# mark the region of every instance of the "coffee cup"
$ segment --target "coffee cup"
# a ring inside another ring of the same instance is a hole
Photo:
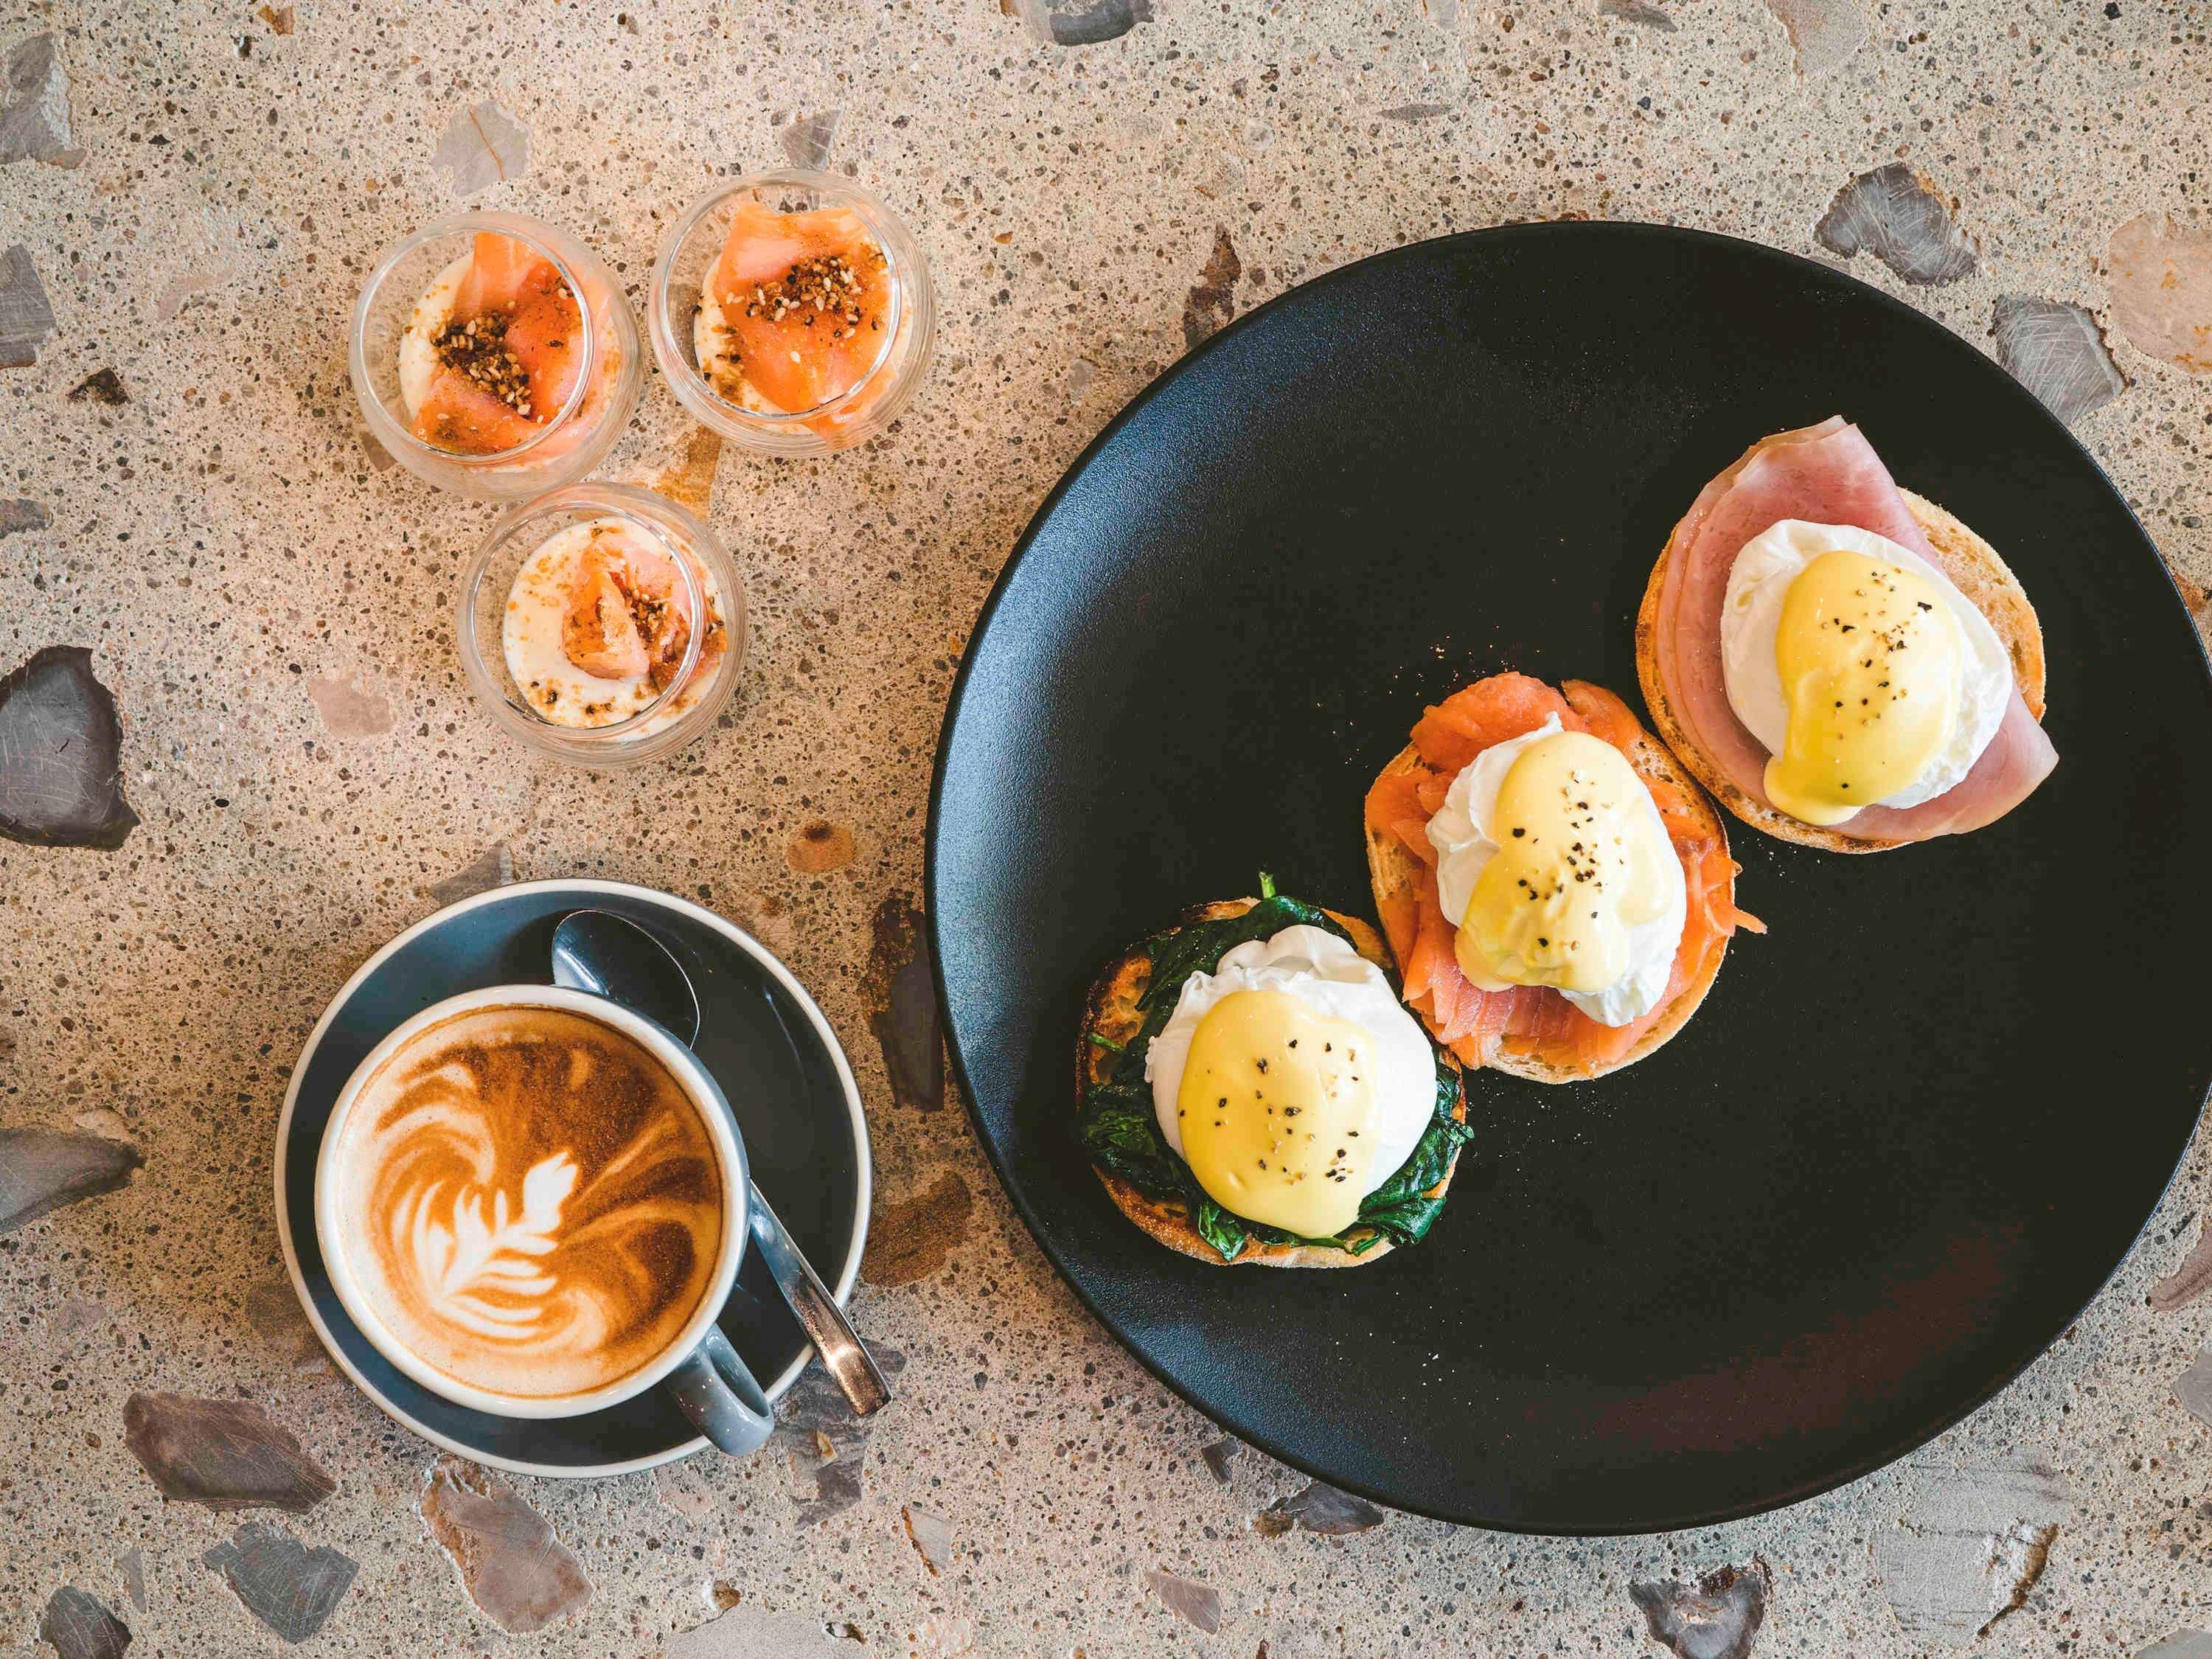
[[[515,984],[471,992],[432,1005],[397,1027],[361,1062],[336,1099],[317,1161],[314,1201],[317,1232],[334,1291],[362,1334],[398,1370],[445,1400],[495,1415],[530,1419],[583,1415],[661,1388],[714,1445],[735,1455],[757,1449],[775,1427],[770,1402],[715,1322],[736,1279],[751,1223],[746,1158],[734,1116],[714,1076],[665,1030],[623,1005],[577,990]]]

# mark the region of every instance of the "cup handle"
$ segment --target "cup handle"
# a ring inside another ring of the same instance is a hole
[[[762,1389],[719,1327],[710,1327],[699,1345],[665,1380],[664,1385],[699,1431],[724,1453],[740,1457],[760,1449],[776,1426],[773,1410]]]
[[[755,1243],[782,1294],[821,1356],[826,1370],[839,1388],[856,1416],[866,1416],[881,1408],[891,1398],[887,1379],[792,1237],[755,1185],[750,1194],[750,1229]]]

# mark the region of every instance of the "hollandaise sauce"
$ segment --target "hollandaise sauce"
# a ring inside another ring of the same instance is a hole
[[[1642,782],[1619,749],[1588,733],[1560,732],[1532,744],[1517,757],[1500,784],[1492,821],[1498,848],[1476,878],[1455,941],[1455,959],[1471,983],[1486,992],[1527,985],[1595,994],[1617,982],[1630,969],[1632,927],[1659,919],[1669,902],[1674,854]]]
[[[1227,994],[1206,1014],[1194,1032],[1178,1096],[1178,1123],[1186,1161],[1204,1190],[1224,1208],[1241,1217],[1310,1238],[1335,1236],[1356,1222],[1379,1138],[1380,1110],[1375,1076],[1380,1058],[1359,1024],[1320,1012],[1285,991],[1254,989]]]
[[[1830,826],[1911,785],[1948,744],[1960,702],[1964,650],[1958,625],[1939,591],[1921,574],[1864,554],[1837,549],[1812,560],[1792,581],[1784,601],[1774,649],[1788,715],[1786,745],[1765,764],[1765,790],[1775,807],[1810,825]]]

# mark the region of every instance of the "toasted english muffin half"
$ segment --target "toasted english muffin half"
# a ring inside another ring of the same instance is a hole
[[[1151,944],[1188,926],[1241,916],[1259,902],[1249,897],[1200,905],[1184,913],[1173,926],[1138,942],[1105,965],[1090,989],[1077,1043],[1077,1100],[1079,1104],[1091,1085],[1107,1081],[1120,1053],[1137,1035],[1145,1018],[1136,1004],[1152,979]],[[1332,1246],[1279,1243],[1249,1237],[1235,1259],[1226,1260],[1195,1231],[1182,1200],[1151,1199],[1126,1179],[1093,1164],[1093,1168],[1115,1204],[1142,1231],[1168,1248],[1216,1267],[1347,1267],[1372,1263],[1395,1248],[1390,1238],[1367,1226],[1347,1229],[1346,1237],[1374,1235],[1376,1241],[1358,1255]],[[1323,913],[1346,930],[1360,955],[1395,978],[1389,948],[1372,926],[1357,917],[1327,909]],[[1456,1059],[1444,1053],[1457,1085],[1452,1116],[1463,1123],[1468,1111],[1463,1081]],[[1459,1157],[1456,1150],[1442,1181],[1425,1190],[1427,1197],[1440,1200],[1448,1189]],[[1095,1034],[1116,1048],[1092,1041]]]
[[[1911,491],[1899,492],[1930,545],[1933,562],[1984,615],[2006,647],[2017,686],[2030,713],[2040,722],[2045,714],[2046,676],[2044,641],[2035,611],[2016,577],[1991,544],[1949,512]],[[1658,614],[1660,597],[1676,539],[1671,531],[1640,605],[1636,633],[1638,677],[1654,728],[1670,750],[1715,799],[1741,821],[1776,838],[1826,851],[1871,854],[1914,843],[1904,840],[1851,836],[1845,826],[1823,828],[1808,824],[1756,799],[1735,785],[1689,732],[1666,691],[1658,670]]]
[[[1589,1073],[1564,1067],[1528,1052],[1515,1052],[1505,1037],[1488,1062],[1490,1067],[1527,1080],[1547,1084],[1586,1082],[1636,1063],[1664,1045],[1686,1024],[1711,989],[1726,955],[1725,936],[1704,971],[1665,1006],[1656,1020],[1620,1060]],[[1387,914],[1391,903],[1419,902],[1419,880],[1425,865],[1396,837],[1368,827],[1365,833],[1370,875],[1378,914]],[[1725,826],[1711,805],[1666,749],[1646,732],[1641,733],[1627,757],[1640,778],[1668,781],[1679,787],[1724,853],[1729,847]],[[1381,775],[1410,773],[1422,764],[1417,749],[1409,744],[1383,768]]]

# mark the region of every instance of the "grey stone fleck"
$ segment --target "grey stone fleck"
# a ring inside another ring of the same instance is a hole
[[[1807,78],[1816,78],[1832,71],[1852,56],[1868,38],[1869,27],[1863,0],[1764,0],[1767,7],[1784,24],[1794,49],[1797,73]]]
[[[33,365],[40,348],[55,330],[55,319],[44,287],[27,247],[19,242],[0,255],[0,368],[21,368]]]
[[[511,883],[514,879],[512,855],[507,842],[501,840],[492,844],[461,869],[422,890],[442,907]]]
[[[124,797],[120,769],[122,728],[113,697],[92,672],[90,651],[82,647],[48,647],[0,680],[0,836],[34,845],[118,849],[140,821]]]
[[[671,1637],[663,1651],[662,1659],[791,1659],[830,1647],[834,1639],[820,1618],[736,1606],[709,1622]]]
[[[943,1106],[945,1085],[944,1046],[933,970],[924,941],[925,916],[906,893],[894,891],[879,903],[874,914],[868,981],[871,1022],[881,1048],[895,1103],[922,1111],[935,1111]]]
[[[1146,1583],[1160,1601],[1197,1629],[1209,1634],[1218,1632],[1223,1617],[1220,1593],[1208,1585],[1176,1575],[1163,1569],[1152,1569],[1145,1574]]]
[[[0,1234],[6,1234],[51,1212],[123,1186],[144,1159],[134,1146],[95,1135],[76,1134],[33,1127],[0,1128]],[[0,727],[0,741],[4,741],[4,727]]]
[[[223,1579],[245,1607],[288,1644],[305,1643],[323,1627],[359,1572],[357,1562],[327,1547],[307,1547],[280,1528],[258,1520],[242,1523],[230,1538],[204,1554],[201,1560]]]
[[[1814,230],[1820,245],[1847,258],[1868,252],[1908,283],[1938,286],[1960,280],[1977,270],[1977,254],[1933,180],[1903,162],[1893,162],[1856,176],[1841,189]]]
[[[1201,269],[1199,282],[1189,290],[1182,318],[1187,349],[1194,349],[1229,321],[1235,313],[1235,285],[1243,274],[1243,264],[1225,227],[1217,225],[1213,249]]]
[[[1883,1585],[1902,1630],[1915,1640],[1963,1648],[2021,1604],[2042,1573],[2060,1522],[2071,1514],[2071,1497],[2061,1475],[2041,1460],[2020,1457],[1956,1468],[1910,1465],[1926,1481],[1919,1498],[1895,1527],[1877,1536],[1875,1554]]]
[[[1771,1584],[1768,1567],[1756,1557],[1747,1567],[1723,1566],[1703,1576],[1694,1586],[1671,1580],[1638,1582],[1630,1585],[1630,1597],[1644,1615],[1650,1638],[1685,1659],[1749,1659],[1754,1638],[1765,1619]]]
[[[343,676],[333,672],[308,678],[306,688],[325,729],[337,738],[352,738],[380,735],[391,730],[395,718],[390,700],[362,685],[358,673]]]
[[[2124,390],[2127,383],[2114,363],[2093,315],[2079,304],[2008,294],[1996,299],[1993,325],[2000,362],[2063,421],[2070,424],[2107,403]]]
[[[2202,1422],[2212,1426],[2212,1348],[2199,1351],[2194,1361],[2174,1382],[2172,1391],[2176,1401]]]
[[[1413,102],[1384,108],[1377,112],[1380,118],[1407,122],[1419,122],[1448,113],[1453,106],[1449,104],[1430,102]]]
[[[2129,220],[2112,234],[2106,253],[2113,323],[2136,349],[2197,375],[2212,374],[2212,231],[2184,228],[2166,215],[2146,213]]]
[[[1386,1521],[1388,1513],[1373,1504],[1315,1480],[1254,1518],[1253,1528],[1266,1536],[1279,1536],[1297,1528],[1324,1535],[1341,1535],[1373,1528]]]
[[[72,146],[69,108],[69,82],[55,35],[49,32],[33,35],[12,48],[6,62],[4,96],[0,96],[0,167],[28,159],[68,169],[81,166],[86,152]]]
[[[688,1460],[659,1465],[653,1472],[656,1498],[665,1508],[687,1519],[700,1520],[712,1514],[716,1507],[715,1494],[696,1467]]]
[[[65,1587],[55,1591],[46,1604],[37,1631],[40,1639],[54,1647],[60,1659],[119,1659],[132,1641],[132,1634],[118,1616],[97,1598],[76,1587]]]
[[[0,539],[16,533],[46,528],[52,521],[51,514],[42,504],[25,499],[0,500]]]
[[[1667,33],[1675,32],[1679,27],[1675,20],[1662,9],[1644,0],[1599,0],[1600,12],[1639,26],[1650,27]]]
[[[592,1599],[592,1589],[579,1560],[511,1486],[489,1471],[447,1455],[432,1469],[417,1508],[428,1534],[449,1557],[470,1598],[496,1626],[512,1634],[532,1634],[580,1612]]]
[[[781,134],[780,143],[787,156],[795,167],[819,170],[826,165],[832,151],[842,111],[833,109],[796,120]]]
[[[132,1606],[137,1612],[145,1613],[149,1604],[143,1550],[134,1546],[118,1558],[116,1565]]]
[[[951,1559],[953,1545],[953,1525],[949,1518],[911,1504],[904,1506],[902,1512],[904,1527],[908,1537],[933,1577],[940,1576]]]
[[[115,369],[111,367],[104,367],[88,376],[66,394],[67,401],[73,403],[93,401],[111,407],[121,406],[130,401],[127,389]]]
[[[2154,1311],[2169,1314],[2191,1304],[2212,1287],[2212,1225],[2202,1228],[2196,1242],[2176,1271],[2155,1282],[2148,1294],[2148,1304]]]
[[[2136,1659],[2212,1659],[2212,1633],[2192,1627],[2183,1627],[2136,1654]]]
[[[380,472],[388,471],[397,464],[396,459],[365,426],[356,427],[356,435],[372,471]]]
[[[1022,18],[1037,38],[1048,43],[1067,46],[1101,44],[1125,34],[1139,23],[1152,21],[1155,15],[1152,0],[1010,0],[1009,9]]]
[[[969,1615],[934,1611],[924,1618],[915,1632],[910,1659],[957,1659],[975,1650],[976,1625]]]
[[[224,269],[212,271],[187,271],[170,279],[157,290],[154,299],[157,321],[167,322],[174,319],[195,295],[220,287],[230,280],[234,273]]]
[[[1431,23],[1442,29],[1455,29],[1459,23],[1461,13],[1459,0],[1423,0],[1423,8]]]
[[[495,183],[520,178],[529,167],[529,131],[496,104],[487,100],[454,113],[432,156],[433,167],[449,172],[454,192],[465,196],[477,193]]]
[[[783,1447],[794,1474],[812,1478],[813,1494],[796,1499],[799,1525],[811,1527],[852,1506],[861,1497],[866,1446],[876,1419],[854,1417],[842,1392],[818,1364],[811,1364],[778,1404],[778,1424],[770,1443]],[[897,1350],[871,1342],[870,1350],[886,1376],[896,1376],[906,1366],[905,1356]]]
[[[329,1364],[319,1341],[288,1277],[264,1279],[246,1290],[243,1304],[248,1323],[258,1336],[294,1370],[328,1370]]]
[[[190,1398],[169,1393],[137,1393],[126,1401],[124,1414],[126,1444],[167,1498],[228,1511],[264,1506],[304,1514],[336,1491],[336,1482],[304,1452],[296,1438],[252,1401]]]
[[[1201,1457],[1216,1481],[1225,1486],[1230,1482],[1231,1464],[1241,1449],[1241,1443],[1226,1437],[1209,1443],[1201,1449]]]
[[[86,1332],[95,1328],[106,1321],[108,1315],[106,1306],[95,1300],[71,1295],[58,1304],[48,1320],[48,1340],[56,1346],[66,1346]]]

